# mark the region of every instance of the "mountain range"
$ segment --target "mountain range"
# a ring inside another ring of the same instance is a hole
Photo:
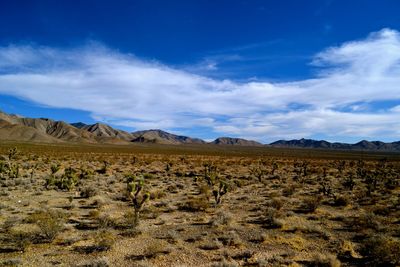
[[[147,143],[166,144],[173,145],[190,144],[205,145],[203,144],[220,145],[247,146],[261,147],[264,146],[272,147],[293,148],[308,148],[329,149],[352,150],[383,151],[400,151],[400,142],[385,143],[380,141],[368,141],[364,140],[355,144],[337,143],[333,143],[322,140],[320,141],[309,139],[290,140],[290,141],[281,140],[265,145],[255,141],[238,138],[224,137],[220,137],[211,142],[207,142],[198,138],[194,138],[172,134],[158,129],[131,132],[115,129],[108,125],[100,123],[91,124],[87,124],[80,122],[71,124],[61,121],[57,121],[46,118],[28,118],[12,114],[8,114],[0,111],[0,140],[41,142],[46,143],[62,143],[66,142],[96,144],[114,144]]]

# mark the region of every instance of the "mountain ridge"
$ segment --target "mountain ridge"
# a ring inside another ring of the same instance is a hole
[[[303,139],[283,140],[279,140],[269,144],[272,147],[300,148],[309,148],[326,149],[349,150],[382,151],[400,151],[400,141],[391,142],[387,143],[380,141],[371,141],[363,140],[353,144],[344,143],[336,142],[330,142],[323,140],[319,140],[307,139],[301,138]]]
[[[109,144],[150,143],[173,145],[194,144],[200,145],[207,144],[225,146],[243,146],[260,147],[265,146],[272,147],[326,149],[349,150],[374,151],[387,151],[400,152],[400,141],[386,143],[381,141],[372,141],[362,140],[354,144],[335,142],[330,142],[323,140],[304,139],[280,140],[267,144],[241,138],[227,137],[219,137],[209,143],[201,139],[181,135],[177,135],[158,129],[154,129],[131,132],[116,129],[106,124],[101,123],[87,124],[82,122],[70,123],[44,118],[30,118],[17,115],[4,113],[0,109],[0,140],[23,141],[41,142],[48,143],[72,142],[76,143]]]

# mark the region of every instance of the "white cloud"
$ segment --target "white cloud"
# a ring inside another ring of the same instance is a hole
[[[307,137],[318,134],[335,137],[358,136],[380,139],[396,139],[400,130],[398,106],[378,113],[359,109],[365,102],[400,100],[400,33],[394,30],[384,29],[362,40],[345,43],[340,46],[329,48],[316,55],[313,63],[322,67],[320,75],[313,79],[284,83],[253,82],[241,83],[228,80],[218,80],[172,68],[157,62],[147,62],[128,54],[122,54],[94,43],[78,49],[66,50],[46,47],[28,46],[16,46],[0,47],[0,93],[12,95],[51,107],[70,108],[89,111],[95,119],[140,129],[155,128],[171,129],[180,128],[207,127],[224,135],[233,135],[252,138],[263,141],[271,141],[277,138],[290,138]],[[347,106],[351,107],[348,112],[338,111]],[[292,108],[293,103],[302,108]]]

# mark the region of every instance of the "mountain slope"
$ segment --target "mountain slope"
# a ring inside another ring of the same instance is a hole
[[[89,125],[85,125],[80,128],[80,129],[85,130],[89,132],[98,137],[107,137],[112,138],[121,139],[125,141],[130,141],[134,139],[133,135],[125,131],[119,130],[117,130],[108,125],[99,123],[95,123],[97,124]]]
[[[200,139],[187,137],[188,136],[180,136],[176,135],[157,129],[151,129],[153,130],[139,131],[132,133],[133,137],[132,142],[148,143],[167,144],[205,144],[206,142]]]
[[[211,142],[211,144],[222,145],[228,145],[247,146],[262,146],[264,145],[260,143],[255,141],[238,138],[222,137],[221,137]]]
[[[44,118],[26,118],[15,115],[9,115],[0,111],[0,119],[9,123],[8,128],[3,124],[3,135],[6,136],[5,131],[13,129],[15,135],[12,140],[26,140],[28,135],[30,141],[47,142],[58,142],[62,141],[66,142],[89,143],[96,143],[105,141],[103,140],[98,140],[96,136],[85,130],[79,129],[63,121],[56,121]],[[32,129],[35,129],[35,135]],[[19,135],[18,131],[22,131]],[[15,132],[17,128],[19,130],[16,132]],[[28,133],[21,133],[25,131]],[[13,125],[13,127],[9,125]]]
[[[0,140],[21,141],[29,141],[49,143],[57,143],[62,141],[43,133],[36,129],[31,127],[15,124],[13,124],[7,121],[0,119]]]

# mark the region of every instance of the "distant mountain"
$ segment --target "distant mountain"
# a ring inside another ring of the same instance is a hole
[[[132,142],[148,143],[167,144],[205,144],[206,142],[200,139],[187,137],[188,136],[182,136],[176,135],[157,129],[151,129],[153,130],[149,130],[133,132],[132,135],[133,137]]]
[[[383,151],[400,151],[400,142],[385,143],[380,141],[368,141],[364,140],[357,143],[356,144],[338,143],[337,142],[333,143],[324,140],[320,140],[304,139],[305,138],[297,140],[288,140],[290,141],[281,140],[271,143],[270,146],[275,147],[280,147],[303,148],[313,148],[330,149],[353,150]]]
[[[211,142],[211,144],[222,145],[228,145],[247,146],[262,146],[264,145],[260,143],[255,141],[238,138],[224,137],[220,137]]]
[[[76,122],[78,123],[71,123],[71,125],[79,129],[80,129],[87,125],[87,124],[80,122]]]
[[[115,129],[108,125],[100,123],[89,125],[81,122],[69,124],[62,121],[56,121],[45,118],[28,118],[12,114],[8,114],[0,111],[0,140],[26,141],[50,143],[71,142],[75,143],[108,144],[150,143],[175,145],[188,144],[208,144],[219,145],[242,146],[263,146],[263,144],[255,141],[238,138],[222,137],[208,143],[200,139],[172,134],[158,129],[139,131],[131,133],[121,130]],[[368,141],[364,140],[355,144],[337,143],[333,143],[322,140],[301,139],[297,140],[280,140],[267,145],[273,147],[300,148],[334,149],[349,150],[382,151],[400,151],[400,142],[385,143],[380,141]]]

